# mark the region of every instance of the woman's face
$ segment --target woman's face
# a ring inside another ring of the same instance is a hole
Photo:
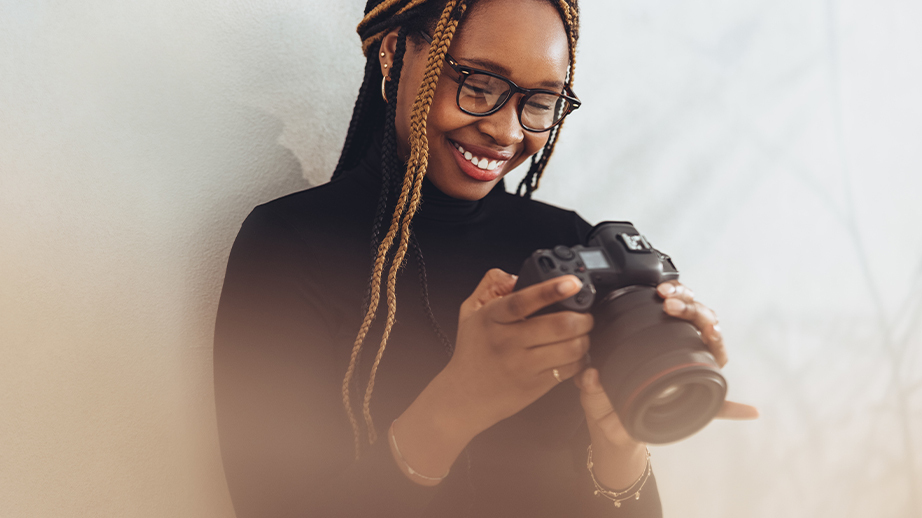
[[[524,130],[518,120],[517,106],[522,94],[515,95],[497,112],[485,117],[470,116],[459,109],[456,100],[458,85],[456,72],[443,62],[443,68],[428,117],[427,126],[429,157],[427,176],[441,191],[455,198],[474,200],[484,197],[504,175],[540,150],[548,140],[549,132],[535,133]],[[524,88],[541,88],[562,91],[569,63],[568,38],[558,10],[545,0],[484,0],[475,5],[465,16],[452,41],[449,52],[460,64],[500,74]],[[415,45],[416,37],[408,40],[398,93],[396,126],[399,156],[405,161],[409,155],[410,117],[412,106],[423,77],[428,51],[428,44]],[[392,64],[397,38],[395,31],[386,36],[381,46],[385,56],[380,58],[383,74],[389,73],[382,64]],[[477,158],[498,161],[495,170],[481,169],[459,151],[459,146]]]

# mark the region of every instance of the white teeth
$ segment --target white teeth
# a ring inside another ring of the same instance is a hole
[[[467,151],[460,145],[456,144],[456,147],[466,160],[470,161],[474,165],[483,170],[494,170],[499,166],[499,161],[474,156],[471,152]]]

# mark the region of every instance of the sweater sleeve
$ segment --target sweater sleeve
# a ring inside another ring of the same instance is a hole
[[[245,221],[231,251],[217,315],[214,348],[214,380],[219,434],[227,482],[238,518],[272,518],[318,516],[382,516],[382,508],[398,516],[414,516],[432,499],[435,490],[414,484],[401,473],[391,457],[386,439],[365,450],[359,462],[354,460],[352,431],[342,409],[341,382],[349,351],[337,351],[335,336],[341,318],[319,285],[310,248],[285,222],[259,207]]]

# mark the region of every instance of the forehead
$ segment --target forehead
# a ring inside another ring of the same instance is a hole
[[[461,62],[505,75],[523,86],[553,83],[563,85],[569,63],[569,42],[564,24],[556,7],[546,0],[482,0],[474,5],[466,14],[452,42],[449,52]]]

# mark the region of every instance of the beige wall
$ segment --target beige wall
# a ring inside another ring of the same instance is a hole
[[[760,405],[765,416],[756,423],[716,423],[684,443],[654,449],[654,458],[668,517],[922,516],[922,231],[922,145],[921,9],[917,1],[804,1],[672,2],[583,0],[583,36],[576,87],[585,104],[570,120],[539,197],[579,210],[588,220],[631,219],[678,263],[688,284],[720,314],[731,348],[731,395]],[[255,204],[324,180],[336,161],[363,64],[353,30],[364,3],[313,0],[157,2],[0,2],[0,517],[221,517],[232,515],[214,449],[210,336],[227,253],[241,220]]]

